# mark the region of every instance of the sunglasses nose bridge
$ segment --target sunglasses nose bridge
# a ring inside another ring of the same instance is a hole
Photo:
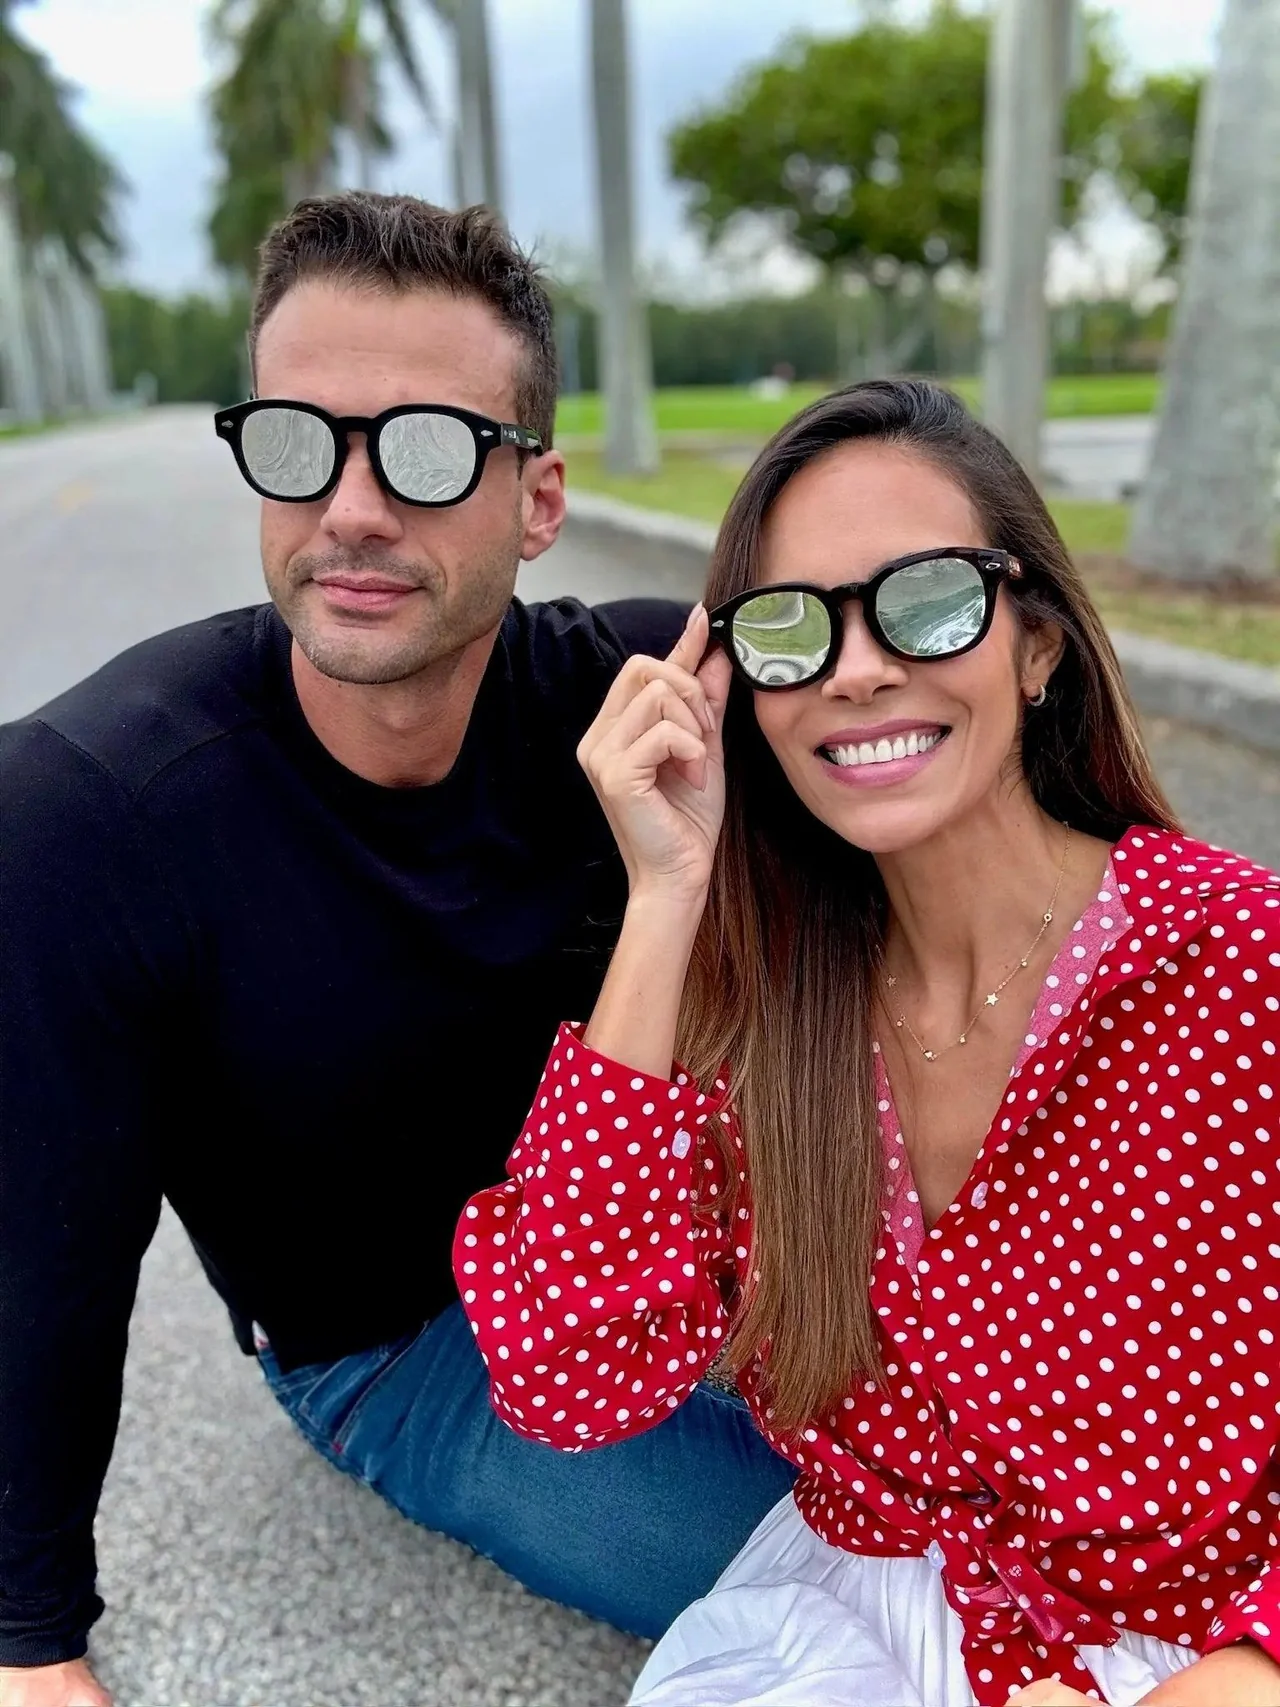
[[[842,589],[839,605],[840,629],[839,642],[824,680],[824,686],[833,694],[860,699],[888,681],[900,678],[906,670],[903,662],[884,649],[867,618],[867,595],[860,589]]]
[[[340,465],[335,483],[325,498],[325,528],[344,541],[352,541],[372,536],[387,537],[399,528],[393,496],[373,459],[368,435],[365,429],[338,429]]]

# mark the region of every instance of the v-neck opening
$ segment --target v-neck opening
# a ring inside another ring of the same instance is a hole
[[[1113,858],[1109,856],[1100,890],[1066,936],[1045,977],[1006,1085],[1013,1084],[1050,1035],[1070,1016],[1106,956],[1132,927],[1115,874]],[[926,1225],[882,1050],[878,1042],[873,1044],[877,1111],[886,1166],[885,1220],[908,1269],[914,1278],[923,1244],[931,1229]],[[934,1224],[940,1224],[955,1203],[969,1197],[970,1206],[980,1210],[987,1196],[986,1180],[973,1178],[989,1147],[995,1122],[987,1132],[961,1187]]]

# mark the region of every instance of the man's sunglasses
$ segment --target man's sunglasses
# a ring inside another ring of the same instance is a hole
[[[320,500],[335,488],[341,476],[352,432],[364,433],[373,473],[386,491],[401,502],[426,507],[443,507],[463,502],[478,486],[488,453],[502,445],[536,453],[542,450],[541,438],[529,429],[449,406],[430,404],[396,406],[373,417],[335,417],[309,403],[262,398],[223,409],[214,414],[216,432],[230,444],[244,479],[261,496],[283,502],[306,503]]]
[[[818,680],[834,666],[843,641],[843,605],[854,600],[860,602],[866,627],[878,645],[894,657],[913,662],[955,658],[978,646],[990,629],[1001,579],[1021,580],[1025,574],[1019,561],[1002,550],[962,547],[919,552],[890,562],[865,581],[826,588],[803,582],[782,583],[741,593],[710,611],[710,639],[724,646],[737,672],[754,689],[768,691],[798,688]]]

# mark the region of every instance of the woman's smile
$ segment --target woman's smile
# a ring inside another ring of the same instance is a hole
[[[950,731],[949,726],[932,721],[900,719],[861,728],[840,729],[828,737],[816,748],[816,754],[830,780],[842,786],[865,787],[887,786],[911,779],[925,768]]]

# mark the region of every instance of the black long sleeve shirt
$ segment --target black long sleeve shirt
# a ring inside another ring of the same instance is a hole
[[[262,1322],[284,1367],[336,1358],[409,1332],[456,1298],[448,1264],[452,1229],[465,1198],[500,1175],[560,1019],[591,1008],[621,916],[626,882],[606,824],[575,761],[575,749],[626,654],[669,650],[686,613],[669,602],[640,600],[594,609],[568,600],[508,612],[456,766],[439,785],[398,791],[371,784],[338,765],[309,730],[292,689],[288,633],[270,605],[213,618],[135,647],[34,716],[0,728],[0,1664],[37,1665],[79,1656],[102,1605],[95,1592],[94,1517],[116,1430],[128,1323],[141,1259],[167,1196],[231,1312],[245,1350],[250,1320]]]

